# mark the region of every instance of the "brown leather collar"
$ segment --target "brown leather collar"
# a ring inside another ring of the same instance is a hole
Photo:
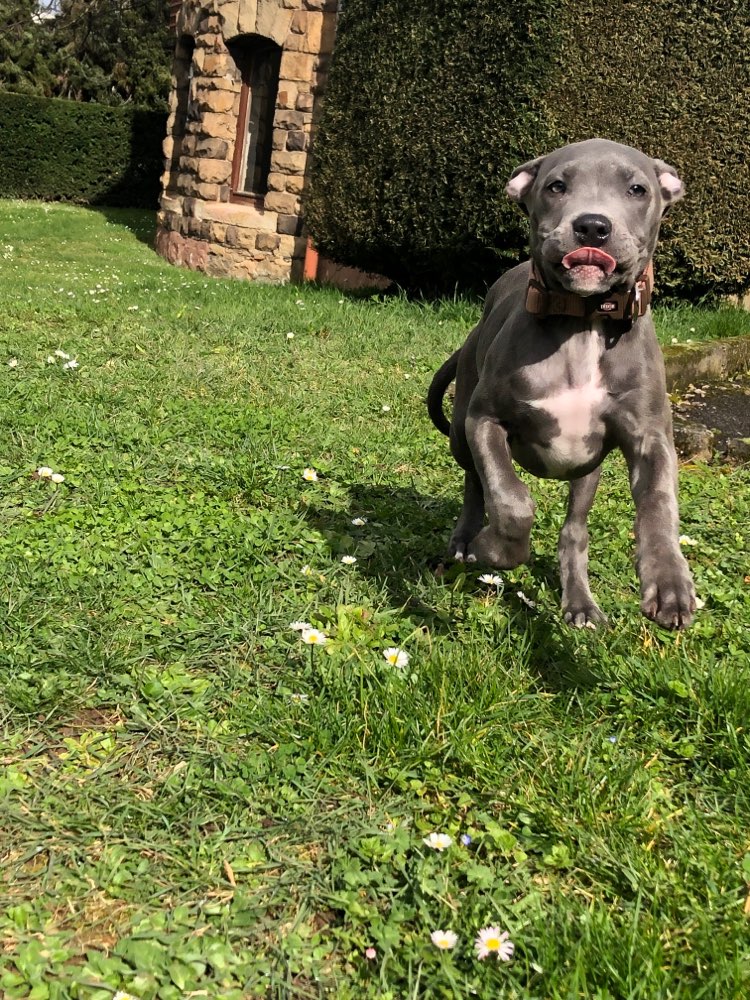
[[[526,299],[526,308],[528,312],[540,318],[555,315],[579,317],[587,317],[596,316],[607,319],[633,321],[646,313],[652,298],[654,274],[651,261],[636,281],[635,287],[626,292],[613,293],[601,302],[594,297],[590,300],[569,292],[555,292],[547,289],[533,261],[531,261],[531,270]]]

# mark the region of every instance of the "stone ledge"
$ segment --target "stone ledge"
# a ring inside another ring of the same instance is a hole
[[[690,385],[714,379],[721,379],[746,372],[750,369],[750,337],[742,336],[693,344],[670,345],[662,348],[666,367],[667,387],[668,392],[686,388]]]

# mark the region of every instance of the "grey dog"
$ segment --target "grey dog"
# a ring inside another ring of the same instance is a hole
[[[617,446],[625,455],[635,507],[636,560],[643,614],[663,626],[680,629],[690,624],[695,608],[695,591],[678,539],[677,467],[664,367],[650,311],[652,261],[663,213],[683,195],[683,185],[674,167],[630,147],[600,138],[565,146],[516,168],[505,191],[529,215],[531,260],[508,271],[490,288],[479,324],[434,377],[428,395],[428,411],[437,428],[449,435],[452,454],[465,472],[463,508],[449,543],[449,554],[456,559],[509,569],[528,560],[535,505],[526,486],[515,473],[513,461],[537,476],[570,481],[568,509],[558,542],[564,620],[578,627],[607,622],[589,590],[587,518],[599,483],[602,459]],[[449,424],[441,408],[445,390],[456,379],[452,419]]]

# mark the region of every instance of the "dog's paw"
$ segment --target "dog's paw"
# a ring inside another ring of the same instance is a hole
[[[511,569],[528,561],[530,554],[530,542],[528,533],[521,537],[512,538],[501,535],[488,526],[482,529],[470,545],[466,557],[467,561],[478,562],[499,569]]]
[[[643,584],[642,591],[641,610],[647,618],[666,628],[673,629],[684,629],[691,623],[696,607],[696,597],[693,582],[689,572],[677,570],[673,573],[662,576],[655,581]]]
[[[598,625],[605,626],[609,624],[606,616],[594,602],[592,600],[585,602],[573,603],[563,607],[563,616],[566,623],[574,627],[596,629]]]

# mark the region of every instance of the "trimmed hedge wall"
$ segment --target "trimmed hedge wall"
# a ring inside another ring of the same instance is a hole
[[[156,208],[160,191],[160,177],[163,170],[162,142],[166,134],[166,117],[165,113],[0,93],[0,196],[71,201],[88,204],[103,204],[132,207]]]
[[[665,221],[658,259],[658,289],[685,297],[739,292],[750,287],[750,54],[750,4],[745,0],[718,0],[709,6],[700,0],[622,0],[614,4],[574,0],[347,0],[342,15],[315,155],[307,218],[316,246],[332,259],[386,274],[407,287],[445,291],[492,281],[502,269],[525,256],[527,226],[502,191],[515,165],[565,143],[599,135],[636,146],[679,167],[688,195]]]

